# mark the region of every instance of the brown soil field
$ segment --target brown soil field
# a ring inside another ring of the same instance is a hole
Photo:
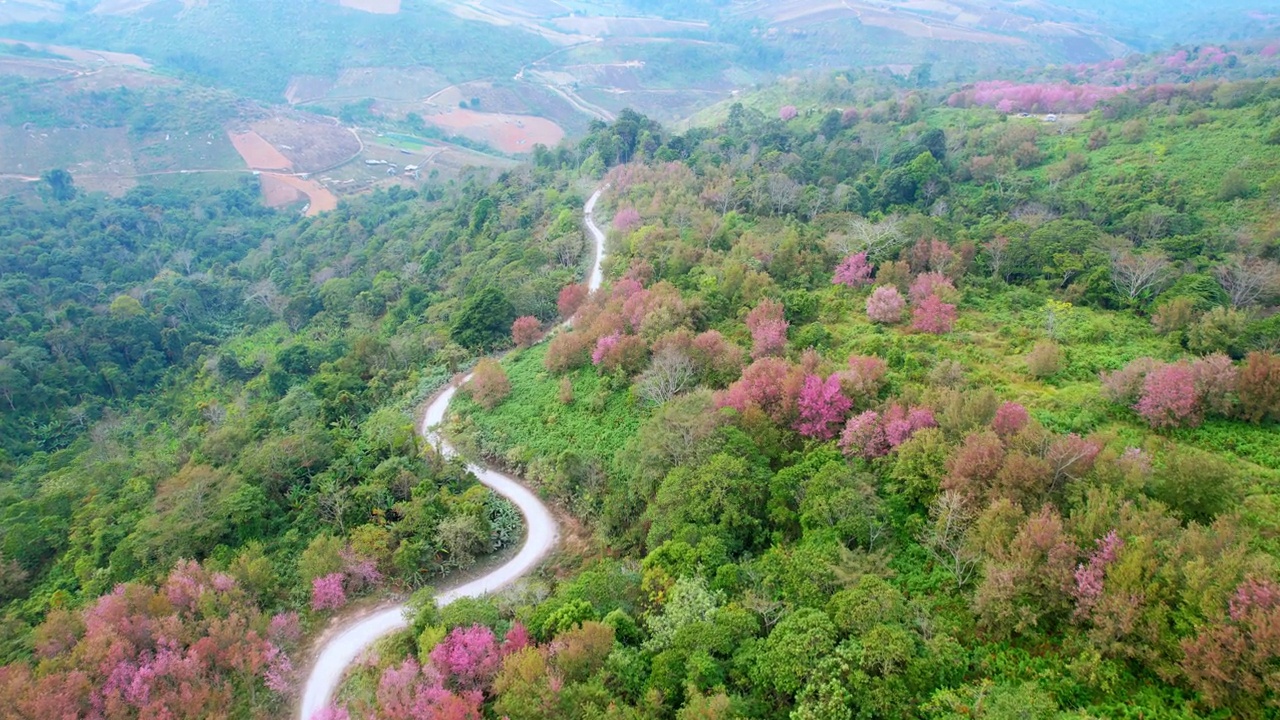
[[[57,54],[77,62],[95,64],[118,65],[125,65],[141,69],[150,69],[151,65],[137,55],[107,51],[89,50],[65,46],[40,44],[4,38],[0,38],[0,44],[15,45],[26,45],[36,50]]]
[[[401,9],[401,0],[340,0],[339,4],[344,7],[375,14],[398,14]]]
[[[458,109],[442,114],[432,115],[425,118],[430,122],[451,132],[485,142],[503,152],[514,154],[531,153],[536,143],[554,147],[565,136],[564,130],[553,121],[543,118],[525,115],[511,115],[499,113],[487,113]]]
[[[283,154],[254,131],[238,133],[229,132],[228,136],[237,151],[251,170],[292,170],[292,163]]]
[[[317,182],[287,175],[264,173],[260,177],[265,204],[270,207],[279,207],[288,205],[298,201],[304,194],[311,202],[306,215],[311,217],[337,208],[338,199],[334,194]]]
[[[287,160],[288,166],[300,172],[315,172],[334,167],[354,157],[360,151],[360,142],[350,131],[332,122],[316,119],[297,117],[290,114],[275,116],[252,123],[251,130]]]

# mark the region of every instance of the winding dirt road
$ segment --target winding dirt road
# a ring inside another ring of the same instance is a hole
[[[526,527],[524,544],[513,558],[484,576],[440,593],[437,597],[438,604],[445,605],[459,598],[483,596],[503,588],[531,571],[558,542],[559,528],[549,509],[528,489],[515,478],[477,463],[468,463],[467,468],[486,486],[514,503],[523,514]],[[407,625],[405,604],[399,604],[357,619],[331,633],[318,652],[305,684],[300,706],[299,720],[309,720],[329,704],[347,668],[369,647],[380,638]],[[422,435],[450,457],[458,453],[435,429],[442,424],[449,405],[459,386],[469,379],[470,375],[444,389],[427,407],[421,429]],[[603,282],[602,263],[605,252],[605,235],[594,221],[594,209],[604,187],[593,193],[584,208],[584,222],[594,242],[595,256],[588,277],[588,289],[597,290]]]

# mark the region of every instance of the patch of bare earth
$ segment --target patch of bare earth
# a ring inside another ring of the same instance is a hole
[[[550,147],[556,145],[565,135],[564,130],[553,121],[543,118],[525,115],[512,115],[501,113],[486,113],[469,110],[457,109],[446,113],[428,116],[428,121],[455,134],[484,142],[503,152],[514,154],[531,153],[535,145],[542,144]]]
[[[292,170],[292,163],[282,153],[260,136],[257,132],[251,130],[246,132],[229,132],[228,136],[236,150],[241,156],[250,169],[262,171],[279,170]]]
[[[254,130],[244,132],[229,132],[227,136],[250,169],[263,171],[260,177],[264,203],[270,207],[281,207],[296,203],[305,195],[309,201],[307,215],[312,216],[337,207],[337,197],[320,183],[289,174],[293,167],[292,162]]]
[[[350,131],[333,122],[317,119],[278,115],[252,123],[251,130],[286,159],[290,167],[299,172],[317,172],[332,168],[353,158],[360,151],[360,142]]]

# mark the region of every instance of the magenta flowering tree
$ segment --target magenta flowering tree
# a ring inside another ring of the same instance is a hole
[[[788,362],[780,358],[766,357],[755,361],[744,369],[741,378],[730,385],[727,390],[717,393],[715,401],[718,408],[732,407],[742,413],[753,407],[762,410],[777,423],[786,423],[792,418],[800,385],[794,381],[799,372]]]
[[[500,667],[503,656],[493,633],[488,627],[477,624],[467,628],[455,628],[430,653],[431,662],[458,690],[469,691],[480,690],[487,686]]]
[[[878,323],[891,324],[900,322],[907,303],[896,287],[886,285],[875,288],[866,301],[866,312],[869,320]]]
[[[1079,565],[1075,572],[1075,587],[1073,592],[1076,602],[1076,617],[1088,616],[1103,594],[1106,568],[1116,561],[1124,543],[1113,528],[1105,537],[1096,540],[1096,548],[1086,563]]]
[[[332,573],[313,580],[311,606],[314,611],[336,610],[345,606],[347,600],[343,584],[344,573]]]
[[[586,299],[589,293],[587,287],[581,284],[571,284],[562,288],[558,294],[557,303],[557,307],[562,317],[570,319]]]
[[[1148,373],[1143,381],[1141,396],[1133,408],[1154,428],[1167,428],[1197,425],[1200,420],[1200,398],[1196,388],[1195,373],[1185,362],[1160,366]]]
[[[954,305],[945,303],[936,295],[931,295],[913,309],[913,319],[912,328],[918,331],[933,334],[944,334],[952,330],[956,317],[956,309]]]
[[[597,366],[601,365],[612,350],[618,345],[621,340],[621,334],[616,332],[599,338],[591,355],[592,363]]]
[[[619,209],[612,221],[613,228],[625,235],[641,225],[642,220],[639,212],[634,207],[628,206]]]
[[[482,720],[481,708],[484,694],[476,689],[454,693],[445,688],[440,672],[431,664],[420,667],[412,657],[398,665],[390,667],[383,671],[376,693],[377,711],[373,716],[383,720]]]
[[[948,97],[948,104],[954,107],[982,106],[995,108],[1006,113],[1021,111],[1039,113],[1083,113],[1093,109],[1098,103],[1128,90],[1126,85],[1108,85],[1056,83],[1018,83],[1010,81],[983,81]],[[1124,68],[1124,59],[1099,67],[1112,70]]]
[[[833,284],[839,284],[851,288],[861,287],[870,284],[872,280],[873,266],[868,262],[866,251],[846,257],[837,267],[833,277]]]
[[[991,423],[992,429],[1003,438],[1011,436],[1022,430],[1029,423],[1029,414],[1025,407],[1017,403],[1005,402],[998,409]]]
[[[853,355],[848,360],[848,369],[837,373],[841,383],[848,397],[855,400],[864,398],[869,399],[875,398],[879,393],[887,373],[887,363],[879,357]]]
[[[746,324],[752,336],[752,358],[757,359],[763,357],[780,355],[785,349],[789,324],[784,318],[784,308],[780,302],[766,298],[747,314]]]
[[[951,280],[942,273],[937,271],[932,271],[919,274],[911,284],[908,294],[912,305],[921,305],[928,297],[936,295],[940,297],[950,298],[955,292],[955,288]]]
[[[869,410],[849,419],[841,435],[839,446],[846,457],[859,457],[870,460],[887,455],[891,448],[885,436],[880,414],[875,411]]]
[[[798,116],[798,109],[793,105],[785,105],[780,108],[779,113],[779,117],[782,121],[787,122],[794,119]]]
[[[541,330],[541,323],[535,316],[523,316],[514,321],[512,327],[512,339],[515,345],[520,348],[527,348],[536,343]]]
[[[843,394],[839,377],[833,374],[825,380],[816,375],[807,375],[797,403],[799,416],[795,428],[802,436],[824,440],[828,440],[835,437],[852,407],[851,401]]]

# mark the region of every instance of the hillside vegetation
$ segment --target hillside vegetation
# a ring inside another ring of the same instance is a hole
[[[1047,108],[1001,104],[1045,97],[1016,87],[919,89],[863,73],[763,89],[680,134],[630,110],[487,184],[473,177],[425,192],[380,191],[318,218],[291,220],[252,208],[253,184],[203,194],[136,190],[116,200],[81,194],[65,174],[46,174],[40,203],[9,202],[0,233],[15,251],[0,286],[0,409],[5,445],[0,461],[0,717],[283,717],[291,713],[307,638],[354,597],[413,593],[411,624],[356,667],[327,718],[791,718],[1261,718],[1275,715],[1279,608],[1280,318],[1280,81],[1193,78],[1124,90],[1046,120]],[[501,596],[435,608],[431,584],[520,539],[518,514],[416,436],[412,411],[473,359],[514,346],[504,360],[480,359],[447,424],[462,449],[519,473],[565,512],[567,546],[535,579]],[[599,184],[611,223],[605,288],[589,295],[583,285],[582,200]]]

